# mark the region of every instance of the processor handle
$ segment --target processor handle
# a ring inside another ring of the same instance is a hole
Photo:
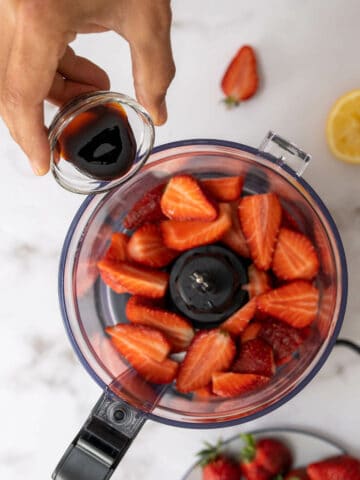
[[[265,153],[271,154],[276,159],[276,163],[282,168],[285,164],[289,167],[300,177],[304,172],[311,159],[311,156],[291,142],[290,142],[279,135],[271,131],[269,131],[259,147],[259,150]]]
[[[115,469],[146,420],[146,414],[136,409],[120,399],[109,391],[104,392],[78,434],[70,445],[57,466],[52,476],[53,480],[108,480],[112,475]]]

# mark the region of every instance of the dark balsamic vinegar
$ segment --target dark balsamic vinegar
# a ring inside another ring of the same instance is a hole
[[[108,181],[120,178],[130,170],[136,157],[136,141],[125,111],[119,104],[109,103],[105,105],[96,106],[80,114],[72,120],[60,136],[58,141],[60,153],[62,158],[72,163],[78,170],[95,179]]]

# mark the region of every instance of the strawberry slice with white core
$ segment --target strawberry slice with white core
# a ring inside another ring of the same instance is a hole
[[[122,345],[122,349],[121,353],[131,362],[130,358],[132,354],[138,352],[149,357],[153,360],[161,362],[167,357],[170,351],[170,344],[163,334],[155,329],[140,325],[122,324],[116,324],[118,325],[106,327],[106,332],[113,338],[117,339],[118,345]]]
[[[231,212],[231,220],[232,224],[230,230],[229,228],[220,240],[229,247],[236,253],[241,256],[246,258],[250,257],[249,249],[245,238],[240,225],[239,217],[238,212],[238,208],[239,202],[230,202]]]
[[[271,290],[271,282],[269,274],[256,268],[255,264],[251,264],[248,269],[249,283],[242,286],[242,289],[247,291],[251,299],[268,291]]]
[[[253,195],[242,198],[239,205],[239,215],[241,227],[250,250],[250,255],[258,269],[263,270],[268,270],[271,265],[274,248],[281,221],[282,209],[278,198],[275,193],[267,193]]]
[[[163,242],[161,231],[159,226],[154,224],[144,224],[139,229],[134,232],[129,241],[127,247],[127,254],[131,260],[150,267],[160,268],[169,264],[178,254],[178,252],[170,249],[165,246]]]
[[[296,328],[303,328],[311,324],[315,319],[318,313],[319,293],[318,289],[308,282],[300,280],[285,285],[276,289],[272,290],[257,297],[257,308],[262,312],[281,320],[286,323]]]
[[[184,221],[170,220],[162,222],[160,226],[161,227],[164,243],[169,248],[180,251],[184,251],[198,246],[210,244],[218,241],[231,226],[231,213],[230,206],[224,203],[219,205],[219,215],[217,219],[211,222],[205,221]]]
[[[114,289],[114,285],[118,285],[130,293],[152,298],[160,298],[164,296],[168,285],[169,275],[165,272],[149,269],[124,262],[115,263],[104,261],[99,261],[98,265],[100,272],[111,275],[113,284],[109,285],[110,287]]]
[[[269,377],[260,375],[252,374],[235,373],[231,372],[226,372],[224,373],[215,373],[212,375],[213,393],[222,397],[233,397],[245,394],[251,391],[261,388],[269,382]]]
[[[126,308],[126,315],[129,321],[133,323],[147,325],[157,329],[162,332],[171,344],[173,352],[179,352],[185,350],[191,342],[194,336],[194,329],[188,320],[181,316],[172,312],[167,311],[154,305],[151,305],[148,300],[138,296],[132,296],[127,303]]]
[[[204,186],[205,191],[211,194],[214,199],[221,202],[228,202],[233,201],[239,199],[241,194],[244,181],[243,177],[239,176],[232,177],[214,178],[209,179],[205,179],[201,180],[201,185]]]
[[[252,299],[243,306],[232,315],[221,325],[221,329],[225,330],[234,336],[240,335],[254,316],[256,311],[256,299]]]
[[[182,393],[187,393],[205,386],[209,384],[214,372],[225,371],[230,367],[236,352],[235,344],[227,332],[223,332],[218,329],[214,329],[207,331],[201,331],[196,334],[181,365],[176,383],[178,391]]]
[[[213,221],[217,216],[217,211],[216,207],[206,196],[202,190],[197,180],[189,175],[180,175],[172,177],[167,185],[164,193],[161,199],[161,208],[163,212],[168,218],[181,221],[188,220],[194,220]]]
[[[311,280],[316,276],[319,270],[319,260],[314,246],[308,238],[304,235],[285,228],[280,229],[276,246],[274,253],[272,268],[276,276],[283,280],[294,280],[298,279]]]

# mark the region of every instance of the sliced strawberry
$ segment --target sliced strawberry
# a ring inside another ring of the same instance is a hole
[[[307,468],[307,473],[310,479],[311,480],[360,480],[360,461],[348,455],[339,456],[330,458],[311,464]]]
[[[134,232],[129,241],[127,248],[127,255],[134,261],[150,267],[160,268],[165,266],[171,262],[178,254],[178,252],[170,249],[165,246],[163,242],[160,227],[154,224],[144,224]]]
[[[283,280],[292,280],[299,279],[310,280],[316,276],[319,270],[319,261],[314,247],[310,240],[303,234],[284,228],[280,229],[276,246],[273,257],[272,269],[277,277]]]
[[[211,383],[206,386],[196,389],[193,392],[194,398],[204,400],[217,397],[213,394],[212,389],[212,385]]]
[[[125,262],[116,263],[116,264],[104,260],[97,263],[101,274],[105,273],[111,275],[112,282],[109,286],[116,291],[115,289],[118,285],[130,293],[152,298],[160,298],[164,296],[167,288],[169,276],[166,272],[148,269],[139,266],[135,266]]]
[[[152,383],[163,384],[171,383],[176,377],[178,371],[179,363],[167,358],[161,362],[154,361],[148,356],[136,350],[128,350],[126,354],[123,353],[124,347],[122,342],[117,338],[112,338],[112,343],[115,349],[125,357],[126,359],[139,374],[147,381]]]
[[[226,97],[225,103],[230,106],[238,105],[240,101],[249,99],[256,93],[258,86],[257,64],[255,54],[253,48],[246,45],[239,49],[235,57],[233,58],[224,75],[221,82],[221,88]]]
[[[226,370],[229,368],[236,352],[236,348],[234,342],[228,334],[217,329],[199,331],[195,336],[180,367],[177,382],[177,388],[179,392],[186,393],[208,385],[214,372],[218,372]]]
[[[281,321],[269,318],[267,320],[261,323],[261,328],[258,334],[258,337],[263,339],[273,348],[275,361],[278,366],[288,362],[296,352],[301,344],[304,342],[309,335],[309,326],[302,329],[295,328]]]
[[[257,298],[257,308],[261,311],[285,322],[296,328],[302,328],[311,324],[316,318],[318,311],[319,293],[318,289],[308,282],[299,280],[268,292],[258,297]]]
[[[258,338],[265,340],[273,348],[275,361],[277,365],[280,365],[286,363],[291,359],[293,355],[308,336],[308,329],[301,329],[295,328],[281,321],[278,321],[270,318],[259,324],[259,330],[257,334]]]
[[[114,326],[108,326],[105,330],[110,336],[118,341],[118,345],[122,345],[122,349],[121,353],[131,362],[130,358],[127,358],[134,352],[139,352],[149,357],[153,360],[160,362],[166,358],[170,352],[170,344],[163,334],[155,329],[140,325],[122,324],[118,324]]]
[[[244,343],[241,346],[240,352],[232,368],[232,371],[238,373],[251,373],[271,377],[275,372],[275,366],[273,350],[269,344],[260,338],[255,338]]]
[[[115,292],[119,294],[126,293],[128,293],[127,289],[121,285],[118,281],[116,274],[113,274],[109,269],[107,270],[103,270],[98,266],[100,274],[100,276],[104,283],[108,286]]]
[[[241,176],[236,176],[234,177],[226,177],[206,179],[201,180],[201,184],[208,193],[216,200],[222,202],[228,202],[233,201],[239,199],[241,194],[244,181],[244,178]]]
[[[269,382],[269,377],[259,375],[228,372],[224,373],[215,373],[212,375],[213,391],[216,394],[222,397],[233,397],[247,393],[263,386]]]
[[[271,290],[271,280],[269,274],[256,268],[255,264],[251,264],[248,269],[249,284],[243,285],[242,289],[247,291],[251,299],[268,291]]]
[[[125,228],[132,230],[140,226],[146,222],[152,222],[156,223],[164,218],[160,205],[160,201],[166,185],[162,184],[148,191],[142,198],[136,202],[126,216],[123,222]]]
[[[241,256],[246,258],[250,257],[249,249],[245,238],[241,228],[239,219],[238,210],[238,202],[230,202],[231,210],[231,219],[232,225],[230,229],[229,228],[220,240],[229,247],[235,252]]]
[[[189,175],[179,175],[171,178],[161,199],[161,208],[164,214],[169,218],[173,220],[183,221],[188,220],[196,220],[211,221],[216,219],[217,215],[217,210],[213,204],[209,201],[203,192],[197,180]]]
[[[239,216],[242,229],[250,250],[251,257],[259,270],[266,270],[270,269],[274,249],[277,236],[280,225],[282,212],[280,203],[275,193],[267,193],[248,196],[241,199],[239,206]]]
[[[272,475],[277,475],[286,473],[292,465],[292,455],[288,447],[282,442],[273,438],[264,438],[256,441],[256,451],[254,461]]]
[[[256,309],[256,298],[248,302],[227,319],[223,324],[222,322],[221,329],[226,331],[235,336],[240,335],[247,326],[250,321],[254,316]]]
[[[179,352],[185,350],[191,342],[194,336],[194,330],[191,324],[184,318],[179,315],[149,304],[149,302],[141,297],[137,296],[132,296],[127,303],[126,308],[126,314],[129,321],[136,323],[150,326],[155,328],[162,332],[171,344],[172,350],[174,352]]]
[[[218,241],[231,226],[230,209],[229,204],[219,204],[219,215],[217,219],[211,222],[199,221],[184,221],[170,220],[162,222],[160,226],[161,228],[165,245],[169,248],[182,251],[198,246],[203,245],[210,244]]]
[[[308,476],[305,468],[302,468],[298,469],[292,470],[286,475],[285,480],[310,480],[310,477]]]
[[[106,260],[110,262],[117,262],[124,261],[128,260],[127,251],[127,245],[129,240],[128,236],[120,232],[112,233],[110,245],[103,258],[103,260]]]
[[[257,337],[262,326],[262,324],[258,322],[251,322],[245,329],[242,333],[241,336],[241,342],[244,343]]]

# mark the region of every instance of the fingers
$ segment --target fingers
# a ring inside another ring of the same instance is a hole
[[[11,50],[8,61],[8,65],[2,87],[1,98],[2,114],[14,139],[22,148],[29,158],[34,172],[40,175],[45,174],[49,167],[49,146],[44,126],[43,101],[49,91],[56,69],[59,56],[59,41],[54,31],[50,32],[45,31],[41,28],[41,24],[26,16],[20,11],[18,16]]]
[[[175,67],[172,54],[170,35],[171,19],[171,13],[169,3],[161,2],[161,8],[156,8],[153,3],[151,12],[146,20],[146,26],[139,21],[138,32],[135,36],[128,35],[132,57],[134,84],[137,98],[142,105],[147,109],[152,117],[155,124],[160,125],[166,121],[167,117],[167,113],[165,97],[168,88],[175,74]],[[154,17],[149,19],[150,14]]]
[[[67,47],[66,51],[59,63],[56,74],[47,98],[52,102],[58,105],[62,105],[77,96],[95,90],[108,90],[110,87],[110,82],[107,73],[90,61],[82,57],[76,55],[70,47]]]
[[[167,90],[175,74],[175,68],[171,52],[170,44],[165,45],[160,43],[156,45],[154,44],[145,48],[140,48],[132,47],[131,50],[135,91],[138,100],[149,112],[152,117],[155,124],[160,125],[166,122],[167,118],[167,111],[165,98]]]

